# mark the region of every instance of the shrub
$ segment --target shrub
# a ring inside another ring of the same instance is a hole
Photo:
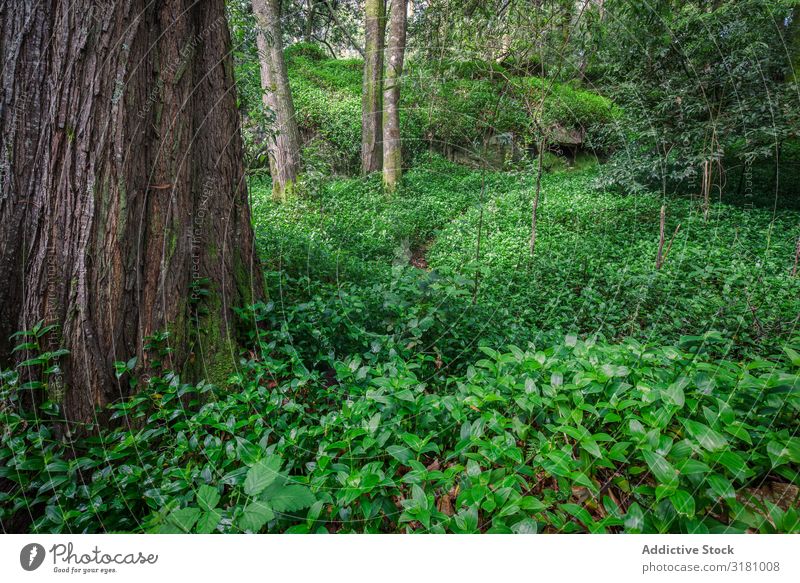
[[[330,58],[330,54],[320,45],[316,43],[306,42],[298,42],[287,47],[284,52],[287,63],[292,63],[297,57],[303,57],[312,61],[322,61]]]

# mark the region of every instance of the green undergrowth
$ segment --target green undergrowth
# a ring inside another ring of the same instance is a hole
[[[715,329],[731,340],[731,347],[739,354],[770,352],[796,333],[800,311],[800,279],[791,275],[800,228],[800,213],[713,204],[706,219],[698,202],[679,198],[664,199],[655,194],[624,196],[592,189],[595,171],[545,175],[537,216],[537,240],[534,258],[529,257],[533,179],[525,174],[507,178],[518,185],[506,193],[491,193],[482,209],[476,206],[441,230],[427,257],[434,268],[450,268],[466,276],[476,270],[484,272],[480,302],[489,306],[512,304],[517,318],[539,329],[553,328],[600,334],[617,340],[631,335],[643,341],[671,343],[683,335]],[[660,271],[655,265],[658,251],[660,208],[665,205],[665,261]],[[475,260],[478,227],[484,222],[481,259]]]
[[[537,220],[537,244],[533,259],[528,252],[534,177],[527,172],[480,174],[435,157],[407,173],[404,185],[392,199],[382,195],[377,178],[335,180],[322,183],[311,196],[281,206],[270,203],[267,184],[253,187],[255,227],[261,254],[271,269],[270,294],[287,306],[297,298],[326,305],[353,324],[377,333],[385,332],[385,305],[398,302],[415,306],[415,318],[434,322],[425,338],[426,349],[442,353],[445,360],[458,359],[478,339],[494,345],[507,341],[527,342],[549,332],[599,335],[613,341],[632,336],[640,341],[667,344],[714,329],[728,340],[718,355],[769,355],[780,351],[781,343],[797,334],[800,278],[791,276],[800,219],[796,212],[713,205],[706,220],[697,201],[645,194],[632,197],[595,190],[595,170],[545,174]],[[659,241],[659,213],[664,203],[666,216],[663,268],[655,267]],[[410,262],[409,274],[397,276]]]
[[[21,404],[18,371],[4,371],[0,378],[3,430],[0,452],[0,519],[5,527],[34,532],[434,532],[470,533],[603,532],[771,533],[800,531],[797,491],[800,442],[795,433],[800,405],[800,347],[786,348],[782,357],[748,362],[709,359],[704,347],[719,341],[713,333],[687,348],[645,346],[633,340],[615,345],[569,335],[553,344],[485,348],[463,374],[451,374],[430,356],[386,357],[371,350],[330,359],[326,371],[309,369],[297,347],[275,332],[269,309],[257,305],[255,315],[265,326],[226,387],[186,384],[168,370],[153,376],[132,399],[109,408],[117,426],[70,439],[57,436],[59,408],[45,405],[38,415]],[[129,381],[131,363],[118,363],[117,376]]]
[[[239,311],[241,353],[233,371],[217,382],[187,383],[171,370],[157,370],[147,379],[136,376],[136,359],[115,366],[119,382],[129,384],[135,396],[98,412],[111,426],[66,426],[58,403],[47,398],[66,351],[44,352],[40,327],[17,336],[29,360],[0,373],[0,521],[4,530],[36,532],[451,532],[764,533],[800,531],[799,496],[800,339],[796,331],[798,280],[790,275],[798,214],[713,204],[706,220],[696,201],[645,195],[626,197],[593,189],[595,169],[545,174],[539,208],[536,253],[532,260],[527,250],[533,177],[529,172],[481,174],[432,157],[409,172],[393,198],[381,193],[378,178],[305,181],[302,196],[280,206],[271,202],[268,183],[256,180],[251,186],[257,244],[266,268],[267,299]],[[668,240],[680,225],[662,269],[655,269],[660,205],[665,204]],[[150,340],[154,364],[169,343],[168,333]]]
[[[405,159],[412,160],[430,149],[471,152],[477,150],[485,137],[498,134],[513,134],[518,145],[524,146],[538,135],[533,119],[537,118],[542,126],[554,129],[554,136],[574,129],[588,140],[594,130],[612,124],[617,117],[617,112],[609,100],[597,94],[566,84],[534,77],[498,76],[491,78],[476,78],[460,68],[446,67],[442,70],[434,70],[410,62],[404,75],[401,101],[401,129]],[[298,123],[304,139],[303,158],[308,171],[358,175],[360,151],[362,82],[363,62],[357,59],[330,59],[318,46],[299,43],[286,50],[287,66]],[[252,72],[253,66],[243,64],[238,68],[240,84],[253,84],[259,80]],[[244,89],[245,95],[258,95],[257,88]],[[257,111],[258,104],[250,106]]]

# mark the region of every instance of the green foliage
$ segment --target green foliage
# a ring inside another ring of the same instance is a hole
[[[170,333],[159,332],[145,342],[147,375],[136,357],[114,364],[113,373],[134,395],[96,412],[103,425],[75,426],[62,418],[58,330],[42,322],[16,335],[15,367],[0,370],[0,527],[42,533],[134,532],[183,533],[328,532],[547,533],[800,533],[799,494],[800,339],[797,334],[800,279],[791,275],[800,224],[797,212],[779,209],[771,190],[753,194],[753,185],[793,177],[773,159],[800,161],[785,38],[795,3],[764,0],[635,4],[617,0],[587,7],[587,23],[575,18],[575,2],[531,4],[514,0],[495,11],[490,4],[431,1],[412,21],[412,40],[429,44],[411,52],[402,83],[402,134],[407,173],[393,197],[384,196],[379,177],[329,179],[330,174],[356,174],[359,170],[362,60],[332,59],[322,46],[303,41],[285,51],[304,152],[303,196],[275,205],[267,177],[250,172],[257,247],[266,270],[264,301],[235,309],[242,351],[196,383],[167,368]],[[248,167],[265,171],[274,115],[263,107],[253,17],[246,0],[227,1]],[[738,176],[748,204],[735,206],[726,191],[704,213],[693,198],[665,198],[651,189],[696,192],[699,163],[710,160]],[[430,150],[473,163],[488,137],[512,136],[516,173],[478,172],[447,162]],[[306,29],[302,10],[285,16],[286,36],[311,39],[327,21],[330,5],[309,1]],[[543,138],[547,140],[534,257],[528,252],[535,170],[529,151]],[[193,280],[186,306],[192,328],[201,333],[212,311],[208,279]],[[359,27],[354,5],[340,2],[335,9],[347,28],[327,38],[339,49]],[[612,162],[598,171],[596,158],[580,151],[570,165],[558,145],[612,151]],[[656,269],[660,208],[666,213],[666,261]],[[600,93],[565,78],[564,70],[581,70],[581,83],[596,79]],[[488,50],[479,44],[502,36],[502,51]],[[430,53],[446,46],[459,60]]]
[[[495,79],[507,74],[507,69],[504,64],[494,62],[481,59],[474,59],[472,60],[450,60],[440,63],[438,67],[443,76],[474,80],[481,79]]]
[[[531,174],[477,173],[434,157],[410,172],[394,198],[383,198],[376,178],[324,182],[303,200],[273,205],[266,188],[253,188],[258,246],[266,261],[269,300],[240,310],[245,350],[221,388],[207,382],[188,383],[160,365],[168,351],[166,333],[152,338],[146,348],[155,373],[146,379],[136,373],[136,359],[115,365],[116,375],[136,389],[134,396],[99,413],[113,424],[63,433],[58,408],[24,404],[26,366],[47,364],[37,337],[43,326],[22,335],[26,363],[0,374],[3,432],[0,450],[0,521],[34,532],[798,532],[797,494],[800,448],[795,432],[800,404],[800,339],[792,337],[799,283],[788,275],[796,235],[797,215],[715,205],[706,223],[691,200],[664,201],[656,196],[625,197],[591,189],[595,171],[545,175],[536,257],[527,256]],[[658,210],[666,201],[669,230],[682,223],[662,271],[654,270]],[[481,259],[475,261],[476,226],[483,203]]]
[[[335,311],[346,313],[350,305],[338,296],[344,292],[360,310],[347,316],[372,329],[383,321],[382,303],[422,302],[447,312],[429,334],[444,355],[448,342],[457,356],[462,338],[477,337],[493,344],[510,340],[523,343],[552,330],[602,335],[613,340],[630,336],[667,345],[709,329],[719,330],[728,342],[718,347],[719,354],[770,354],[794,332],[800,281],[790,275],[798,232],[798,214],[715,204],[706,222],[697,204],[688,199],[665,200],[652,194],[629,197],[593,189],[597,170],[545,174],[538,216],[538,248],[535,257],[529,258],[530,210],[534,179],[529,173],[487,173],[481,214],[481,174],[436,158],[408,171],[404,184],[392,199],[384,198],[375,179],[330,181],[305,200],[285,205],[272,205],[266,188],[253,188],[254,214],[259,250],[271,268],[284,272],[270,285],[271,293],[305,302],[315,297]],[[666,238],[674,240],[662,270],[654,269],[659,237],[659,209],[666,203]],[[428,269],[419,285],[391,270],[390,261],[401,266],[423,256]],[[478,229],[482,223],[481,257],[476,261]],[[476,303],[472,303],[476,275],[481,281]],[[434,285],[450,290],[430,297]]]
[[[436,235],[438,230],[478,201],[480,190],[480,175],[465,168],[449,163],[438,157],[432,157],[429,161],[408,173],[404,182],[391,198],[383,196],[378,178],[336,180],[323,182],[303,200],[295,200],[282,205],[271,204],[268,195],[268,184],[260,180],[252,181],[253,214],[260,252],[267,262],[278,261],[293,275],[305,272],[309,253],[315,255],[323,251],[352,257],[360,262],[380,260],[409,259],[404,255],[425,244]],[[503,180],[499,174],[489,179],[492,188],[503,189]],[[329,265],[326,261],[314,259],[312,269],[324,269]]]
[[[512,134],[519,145],[538,142],[543,129],[550,142],[559,143],[564,132],[575,131],[588,147],[593,136],[617,119],[619,112],[606,97],[556,81],[534,77],[515,77],[495,63],[487,70],[480,61],[456,63],[439,71],[411,65],[404,84],[406,107],[420,115],[423,135],[439,147],[470,149],[479,147],[485,138],[500,134]]]
[[[516,92],[533,102],[541,111],[541,123],[546,127],[555,127],[574,128],[586,131],[605,127],[618,119],[620,112],[609,99],[595,93],[581,89],[567,83],[560,83],[536,77],[515,79]]]
[[[299,42],[293,44],[286,48],[285,52],[285,56],[287,63],[291,63],[297,58],[303,57],[311,61],[323,61],[329,59],[330,56],[321,45],[309,42]]]
[[[61,359],[69,355],[69,351],[62,348],[51,350],[44,350],[48,347],[53,347],[52,338],[56,338],[60,328],[54,324],[45,324],[45,320],[40,320],[29,330],[18,331],[11,336],[10,340],[18,342],[10,354],[17,359],[17,368],[19,372],[19,390],[27,394],[26,405],[37,404],[41,410],[51,414],[58,414],[62,397],[61,368]]]
[[[714,204],[707,222],[697,204],[688,199],[664,199],[651,193],[632,197],[592,189],[594,172],[545,175],[538,212],[536,256],[529,258],[530,215],[533,181],[529,175],[507,176],[507,193],[490,194],[483,209],[473,207],[459,220],[442,229],[428,253],[428,264],[435,268],[451,268],[468,277],[476,270],[483,270],[480,304],[501,310],[508,305],[514,320],[539,329],[598,333],[617,339],[629,336],[669,343],[708,329],[717,329],[732,343],[724,348],[739,354],[775,351],[780,340],[789,338],[796,326],[800,280],[790,276],[799,232],[797,213]],[[659,237],[659,212],[662,204],[666,205],[666,244],[675,237],[662,270],[654,269]],[[477,230],[482,220],[484,232],[482,260],[475,262]]]
[[[304,159],[312,161],[312,169],[325,172],[357,173],[360,161],[361,117],[361,62],[356,60],[318,60],[308,57],[305,52],[299,52],[288,59],[289,76],[297,120],[305,146]]]
[[[788,348],[784,359],[743,362],[707,360],[703,345],[716,339],[711,333],[689,348],[651,347],[632,341],[614,345],[569,335],[553,345],[509,346],[501,352],[481,346],[482,356],[461,375],[424,376],[425,359],[377,358],[369,352],[331,359],[324,375],[281,356],[295,347],[279,346],[266,330],[253,353],[243,359],[226,392],[207,384],[187,385],[170,372],[151,378],[138,395],[109,409],[123,424],[90,437],[59,439],[41,419],[19,412],[15,372],[1,375],[5,433],[0,453],[3,488],[1,520],[30,511],[32,532],[455,532],[799,532],[797,507],[773,501],[762,485],[789,487],[799,482],[800,443],[790,428],[800,409],[800,347]]]
[[[743,0],[716,2],[712,8],[705,2],[678,3],[662,0],[646,5],[619,0],[610,0],[605,8],[615,14],[605,33],[615,41],[604,43],[599,55],[605,69],[600,84],[625,112],[618,126],[608,127],[603,142],[616,153],[605,172],[606,182],[628,192],[664,187],[671,192],[700,191],[703,161],[722,163],[725,172],[732,168],[748,173],[760,162],[766,162],[767,177],[756,184],[756,189],[773,189],[782,185],[774,181],[776,167],[783,164],[780,153],[784,142],[797,138],[797,85],[786,81],[792,47],[786,36],[791,4],[769,0]],[[741,184],[727,173],[713,177],[715,186],[735,190],[738,197],[751,197],[753,192],[742,191]],[[797,173],[794,166],[784,170],[787,178]]]
[[[405,160],[412,160],[430,148],[445,152],[454,150],[472,151],[479,147],[483,139],[495,134],[512,133],[520,145],[536,141],[537,134],[532,119],[533,111],[526,110],[526,100],[538,107],[538,102],[544,95],[544,104],[539,115],[540,124],[563,131],[576,129],[586,139],[614,120],[618,114],[607,98],[569,85],[530,77],[510,77],[501,65],[479,61],[454,61],[440,71],[412,62],[406,68],[401,96],[401,128]],[[361,111],[363,62],[358,59],[331,59],[318,44],[298,43],[286,49],[287,66],[297,118],[304,144],[303,158],[308,172],[313,175],[358,174],[360,163]],[[271,123],[269,114],[263,110],[257,60],[254,54],[237,53],[237,84],[243,106],[255,127],[246,126],[245,138],[251,169],[266,165],[266,156],[258,142]],[[558,142],[558,131],[550,138]]]

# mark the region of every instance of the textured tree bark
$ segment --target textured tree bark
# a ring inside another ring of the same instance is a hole
[[[264,104],[274,115],[274,135],[268,145],[274,200],[281,201],[294,190],[300,168],[300,140],[283,52],[280,19],[280,0],[252,0],[253,11],[257,22],[257,43],[260,65]]]
[[[165,361],[172,369],[216,378],[230,368],[234,354],[231,306],[247,303],[263,292],[253,251],[253,238],[242,163],[242,148],[223,0],[171,0],[155,3],[145,0],[74,0],[67,2],[0,2],[0,56],[2,60],[0,213],[0,337],[4,342],[15,329],[28,329],[41,320],[59,327],[45,338],[46,347],[64,346],[71,352],[50,388],[50,398],[61,400],[68,420],[88,421],[94,418],[95,407],[127,395],[127,382],[114,379],[112,362],[136,355],[142,372],[150,370],[144,338],[167,329],[172,353]],[[206,315],[191,315],[204,302]],[[9,362],[7,342],[0,358]],[[196,293],[206,287],[209,296]]]
[[[384,5],[383,0],[366,0],[365,9],[365,53],[362,98],[362,146],[361,150],[362,164],[362,174],[368,174],[382,169],[382,122],[383,118],[382,109],[382,88],[385,23]]]
[[[385,189],[390,193],[394,191],[402,175],[402,162],[399,111],[400,88],[406,41],[407,0],[390,0],[388,21],[387,59],[383,95],[384,114],[383,125],[383,181]]]

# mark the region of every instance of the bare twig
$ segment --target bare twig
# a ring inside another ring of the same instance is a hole
[[[665,242],[665,220],[666,212],[665,205],[662,205],[660,211],[660,219],[659,223],[660,227],[659,242],[656,260],[656,269],[659,270],[661,269],[663,262],[663,250]]]
[[[484,217],[484,210],[486,162],[486,154],[488,139],[488,134],[498,116],[500,102],[505,93],[508,81],[504,79],[504,84],[502,89],[498,94],[490,124],[484,129],[482,143],[481,160],[481,183],[479,219],[476,250],[476,269],[472,303],[476,305],[480,287],[480,271],[481,249],[482,236]]]
[[[546,142],[543,135],[539,143],[538,162],[537,175],[535,193],[532,208],[531,228],[530,249],[530,254],[533,256],[535,249],[537,230],[537,213],[541,190],[541,181],[543,169],[543,156]]]

